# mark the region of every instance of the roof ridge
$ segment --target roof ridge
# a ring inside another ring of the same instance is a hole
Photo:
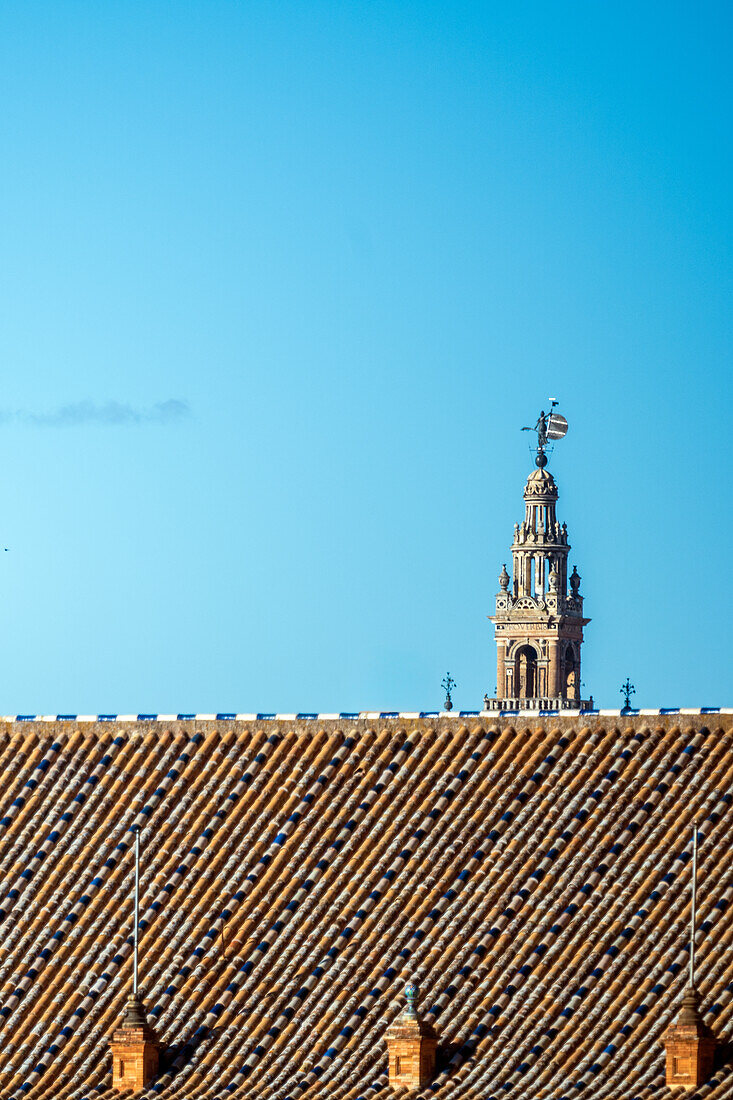
[[[236,713],[232,712],[160,714],[156,713],[121,714],[106,713],[92,714],[21,714],[0,716],[0,722],[9,724],[37,722],[52,723],[82,723],[215,722],[300,722],[362,721],[396,719],[402,720],[482,718],[490,722],[499,717],[560,717],[565,718],[659,716],[678,715],[695,716],[709,714],[733,714],[733,707],[708,706],[695,708],[677,707],[615,709],[598,708],[592,709],[512,709],[493,711],[480,710],[404,712],[400,711],[328,712],[310,712],[282,713],[276,712]]]

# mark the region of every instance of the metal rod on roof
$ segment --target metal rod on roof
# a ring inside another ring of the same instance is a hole
[[[140,829],[139,825],[134,825],[133,829],[135,836],[135,869],[134,892],[134,918],[133,941],[134,948],[133,959],[133,995],[137,997],[138,991],[138,933],[139,911],[139,875],[140,853]]]
[[[696,890],[697,868],[697,831],[696,822],[693,823],[692,866],[692,897],[690,931],[690,947],[689,972],[690,986],[694,988],[695,982],[695,942],[696,920]]]

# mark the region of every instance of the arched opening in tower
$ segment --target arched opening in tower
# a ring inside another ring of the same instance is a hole
[[[565,697],[569,699],[575,699],[578,691],[577,673],[575,661],[575,655],[572,646],[568,646],[565,653],[564,664]]]
[[[518,691],[519,697],[526,699],[533,698],[537,691],[537,654],[533,647],[526,645],[520,648],[517,655]]]

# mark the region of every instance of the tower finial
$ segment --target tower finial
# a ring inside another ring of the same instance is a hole
[[[139,994],[139,889],[140,867],[140,826],[136,824],[131,827],[135,837],[134,852],[133,922],[133,955],[132,990],[127,1002],[124,1018],[125,1025],[139,1027],[146,1027],[146,1019],[144,1007]]]
[[[689,985],[693,990],[695,987],[695,943],[696,921],[696,890],[697,868],[697,825],[695,820],[692,827],[693,832],[692,841],[692,864],[691,897],[690,938],[689,979]]]
[[[691,908],[689,952],[689,983],[683,994],[680,1013],[676,1021],[668,1026],[661,1038],[666,1050],[666,1083],[668,1087],[694,1090],[707,1081],[713,1072],[716,1038],[705,1024],[700,1009],[700,997],[695,985],[696,972],[695,960],[697,862],[697,821],[692,822]]]
[[[444,708],[447,712],[453,709],[452,692],[457,685],[449,671],[441,682],[441,686],[445,692],[445,699]]]
[[[419,989],[416,983],[412,979],[406,984],[404,992],[406,1000],[405,1016],[416,1017],[416,1001],[419,993]]]
[[[636,693],[635,687],[627,675],[625,683],[621,685],[620,693],[624,695],[624,705],[622,709],[622,713],[626,713],[632,709],[630,699],[631,695]]]
[[[132,990],[133,996],[138,996],[138,978],[139,956],[138,931],[139,917],[139,879],[140,857],[140,826],[136,824],[132,826],[135,837],[135,863],[134,886],[134,901],[133,905],[134,911],[133,942],[134,947],[133,966],[133,986]]]
[[[135,859],[133,901],[133,954],[132,991],[127,1001],[122,1019],[112,1036],[110,1044],[112,1056],[112,1084],[115,1089],[130,1089],[135,1092],[143,1090],[158,1071],[160,1045],[147,1020],[145,1010],[138,992],[139,960],[138,926],[139,922],[140,838],[140,826],[136,824],[131,827],[135,837],[134,854]]]

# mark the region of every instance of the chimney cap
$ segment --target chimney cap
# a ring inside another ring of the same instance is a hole
[[[708,1030],[704,1025],[701,1018],[699,1009],[700,1001],[700,996],[698,991],[693,985],[688,985],[685,989],[682,1000],[681,1010],[677,1022],[679,1025],[692,1026],[696,1028],[700,1034],[709,1034]]]
[[[146,1040],[157,1041],[155,1034],[148,1021],[144,1005],[140,997],[133,993],[127,1000],[122,1018],[117,1026],[116,1033],[120,1031],[142,1031]]]
[[[147,1025],[147,1019],[143,1003],[140,997],[133,993],[127,1000],[123,1017],[123,1026],[139,1027],[143,1027]]]

